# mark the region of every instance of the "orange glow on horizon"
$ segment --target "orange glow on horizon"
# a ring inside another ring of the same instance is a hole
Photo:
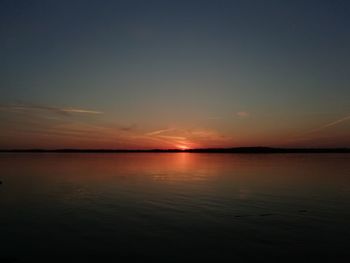
[[[176,147],[181,150],[187,150],[190,148],[188,146],[184,145],[177,145]]]

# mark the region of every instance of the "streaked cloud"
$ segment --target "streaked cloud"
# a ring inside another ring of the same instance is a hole
[[[76,113],[93,114],[100,114],[104,113],[100,111],[91,110],[76,108],[61,108],[63,109],[58,109],[58,111],[66,112],[71,113]]]
[[[328,123],[324,125],[314,129],[310,130],[304,133],[307,134],[308,134],[316,132],[322,131],[326,129],[337,125],[345,122],[350,120],[350,115],[349,115],[345,117]]]
[[[149,136],[159,135],[163,133],[169,132],[175,129],[171,128],[167,128],[169,129],[162,129],[149,132],[144,135]]]
[[[245,118],[250,116],[250,114],[248,112],[244,111],[240,111],[236,113],[237,116],[241,118]]]
[[[94,110],[76,107],[64,107],[48,106],[44,105],[28,104],[6,104],[4,105],[0,105],[0,110],[5,111],[15,111],[28,112],[41,111],[64,115],[79,114],[103,114],[103,112]]]
[[[309,132],[314,132],[323,130],[327,128],[335,126],[342,123],[350,120],[350,115],[345,117],[344,117],[340,119],[333,121],[318,128],[312,130]]]
[[[305,145],[310,145],[310,142],[315,142],[316,145],[320,145],[320,142],[329,141],[331,141],[331,137],[320,132],[324,130],[338,125],[350,120],[350,115],[347,116],[328,123],[317,128],[302,132],[300,134],[293,137],[284,141],[288,144],[297,145],[299,141],[303,147]]]
[[[136,130],[137,129],[137,125],[135,124],[130,124],[132,125],[120,126],[119,125],[119,130],[125,132],[131,132]]]
[[[184,141],[188,138],[182,136],[178,136],[164,135],[160,135],[159,137],[161,138],[173,140],[180,141]]]
[[[231,141],[231,138],[226,137],[213,130],[198,128],[187,129],[181,128],[175,128],[161,129],[145,133],[145,138],[156,141],[165,145],[169,145],[169,147],[184,148],[191,148],[213,146],[211,147],[221,146]]]

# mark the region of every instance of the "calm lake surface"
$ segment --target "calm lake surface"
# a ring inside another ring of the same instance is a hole
[[[105,263],[109,257],[114,262],[127,262],[133,259],[167,262],[182,262],[192,260],[218,262],[278,259],[282,262],[308,259],[349,262],[350,258],[350,154],[240,154],[149,153],[84,154],[0,154],[0,179],[3,183],[0,187],[0,262],[56,262],[88,260]]]

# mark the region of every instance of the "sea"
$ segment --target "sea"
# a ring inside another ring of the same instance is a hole
[[[245,262],[249,261],[300,262],[350,262],[350,154],[257,154],[195,153],[180,152],[173,153],[0,153],[0,249],[0,262]]]

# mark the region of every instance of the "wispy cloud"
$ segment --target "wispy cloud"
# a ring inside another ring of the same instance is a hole
[[[137,129],[137,125],[135,124],[130,124],[132,125],[120,126],[119,125],[119,130],[125,132],[132,132],[136,130]]]
[[[164,129],[158,130],[151,132],[145,134],[145,139],[150,140],[152,140],[164,146],[169,145],[167,146],[171,148],[173,147],[177,147],[180,145],[192,146],[193,145],[188,139],[183,132],[177,129],[173,128],[168,128],[170,129]]]
[[[217,132],[213,130],[198,128],[185,129],[183,128],[176,128],[172,127],[174,128],[161,129],[149,132],[144,134],[146,139],[150,139],[171,147],[176,147],[185,146],[189,148],[202,147],[203,145],[215,147],[214,146],[222,145],[223,143],[231,140],[232,139],[221,135]]]
[[[240,111],[236,113],[237,116],[241,118],[245,118],[250,116],[250,114],[248,112],[244,111]]]
[[[170,140],[181,141],[185,141],[187,138],[183,136],[179,136],[165,135],[160,135],[159,138],[170,139]]]
[[[314,132],[323,130],[330,127],[335,126],[342,123],[347,121],[350,120],[350,115],[345,117],[344,117],[340,119],[333,121],[327,124],[317,128],[310,131],[308,132]]]
[[[149,136],[153,136],[158,135],[168,132],[175,130],[173,128],[169,128],[167,129],[163,129],[157,130],[150,132],[149,132],[144,135]]]
[[[101,114],[104,112],[89,109],[85,109],[76,107],[59,107],[42,105],[30,104],[7,104],[3,105],[0,105],[0,110],[5,111],[19,111],[23,112],[40,111],[44,111],[62,115],[81,114]]]
[[[329,136],[325,136],[321,134],[323,133],[317,133],[329,128],[338,125],[347,121],[350,121],[350,115],[347,116],[328,123],[319,127],[309,130],[302,132],[298,135],[287,140],[287,143],[292,142],[292,143],[300,141],[300,142],[317,140],[319,142],[322,138],[322,140],[329,139]]]
[[[71,113],[76,113],[93,114],[100,114],[104,113],[100,111],[91,110],[76,108],[61,108],[63,109],[58,109],[59,111]]]

